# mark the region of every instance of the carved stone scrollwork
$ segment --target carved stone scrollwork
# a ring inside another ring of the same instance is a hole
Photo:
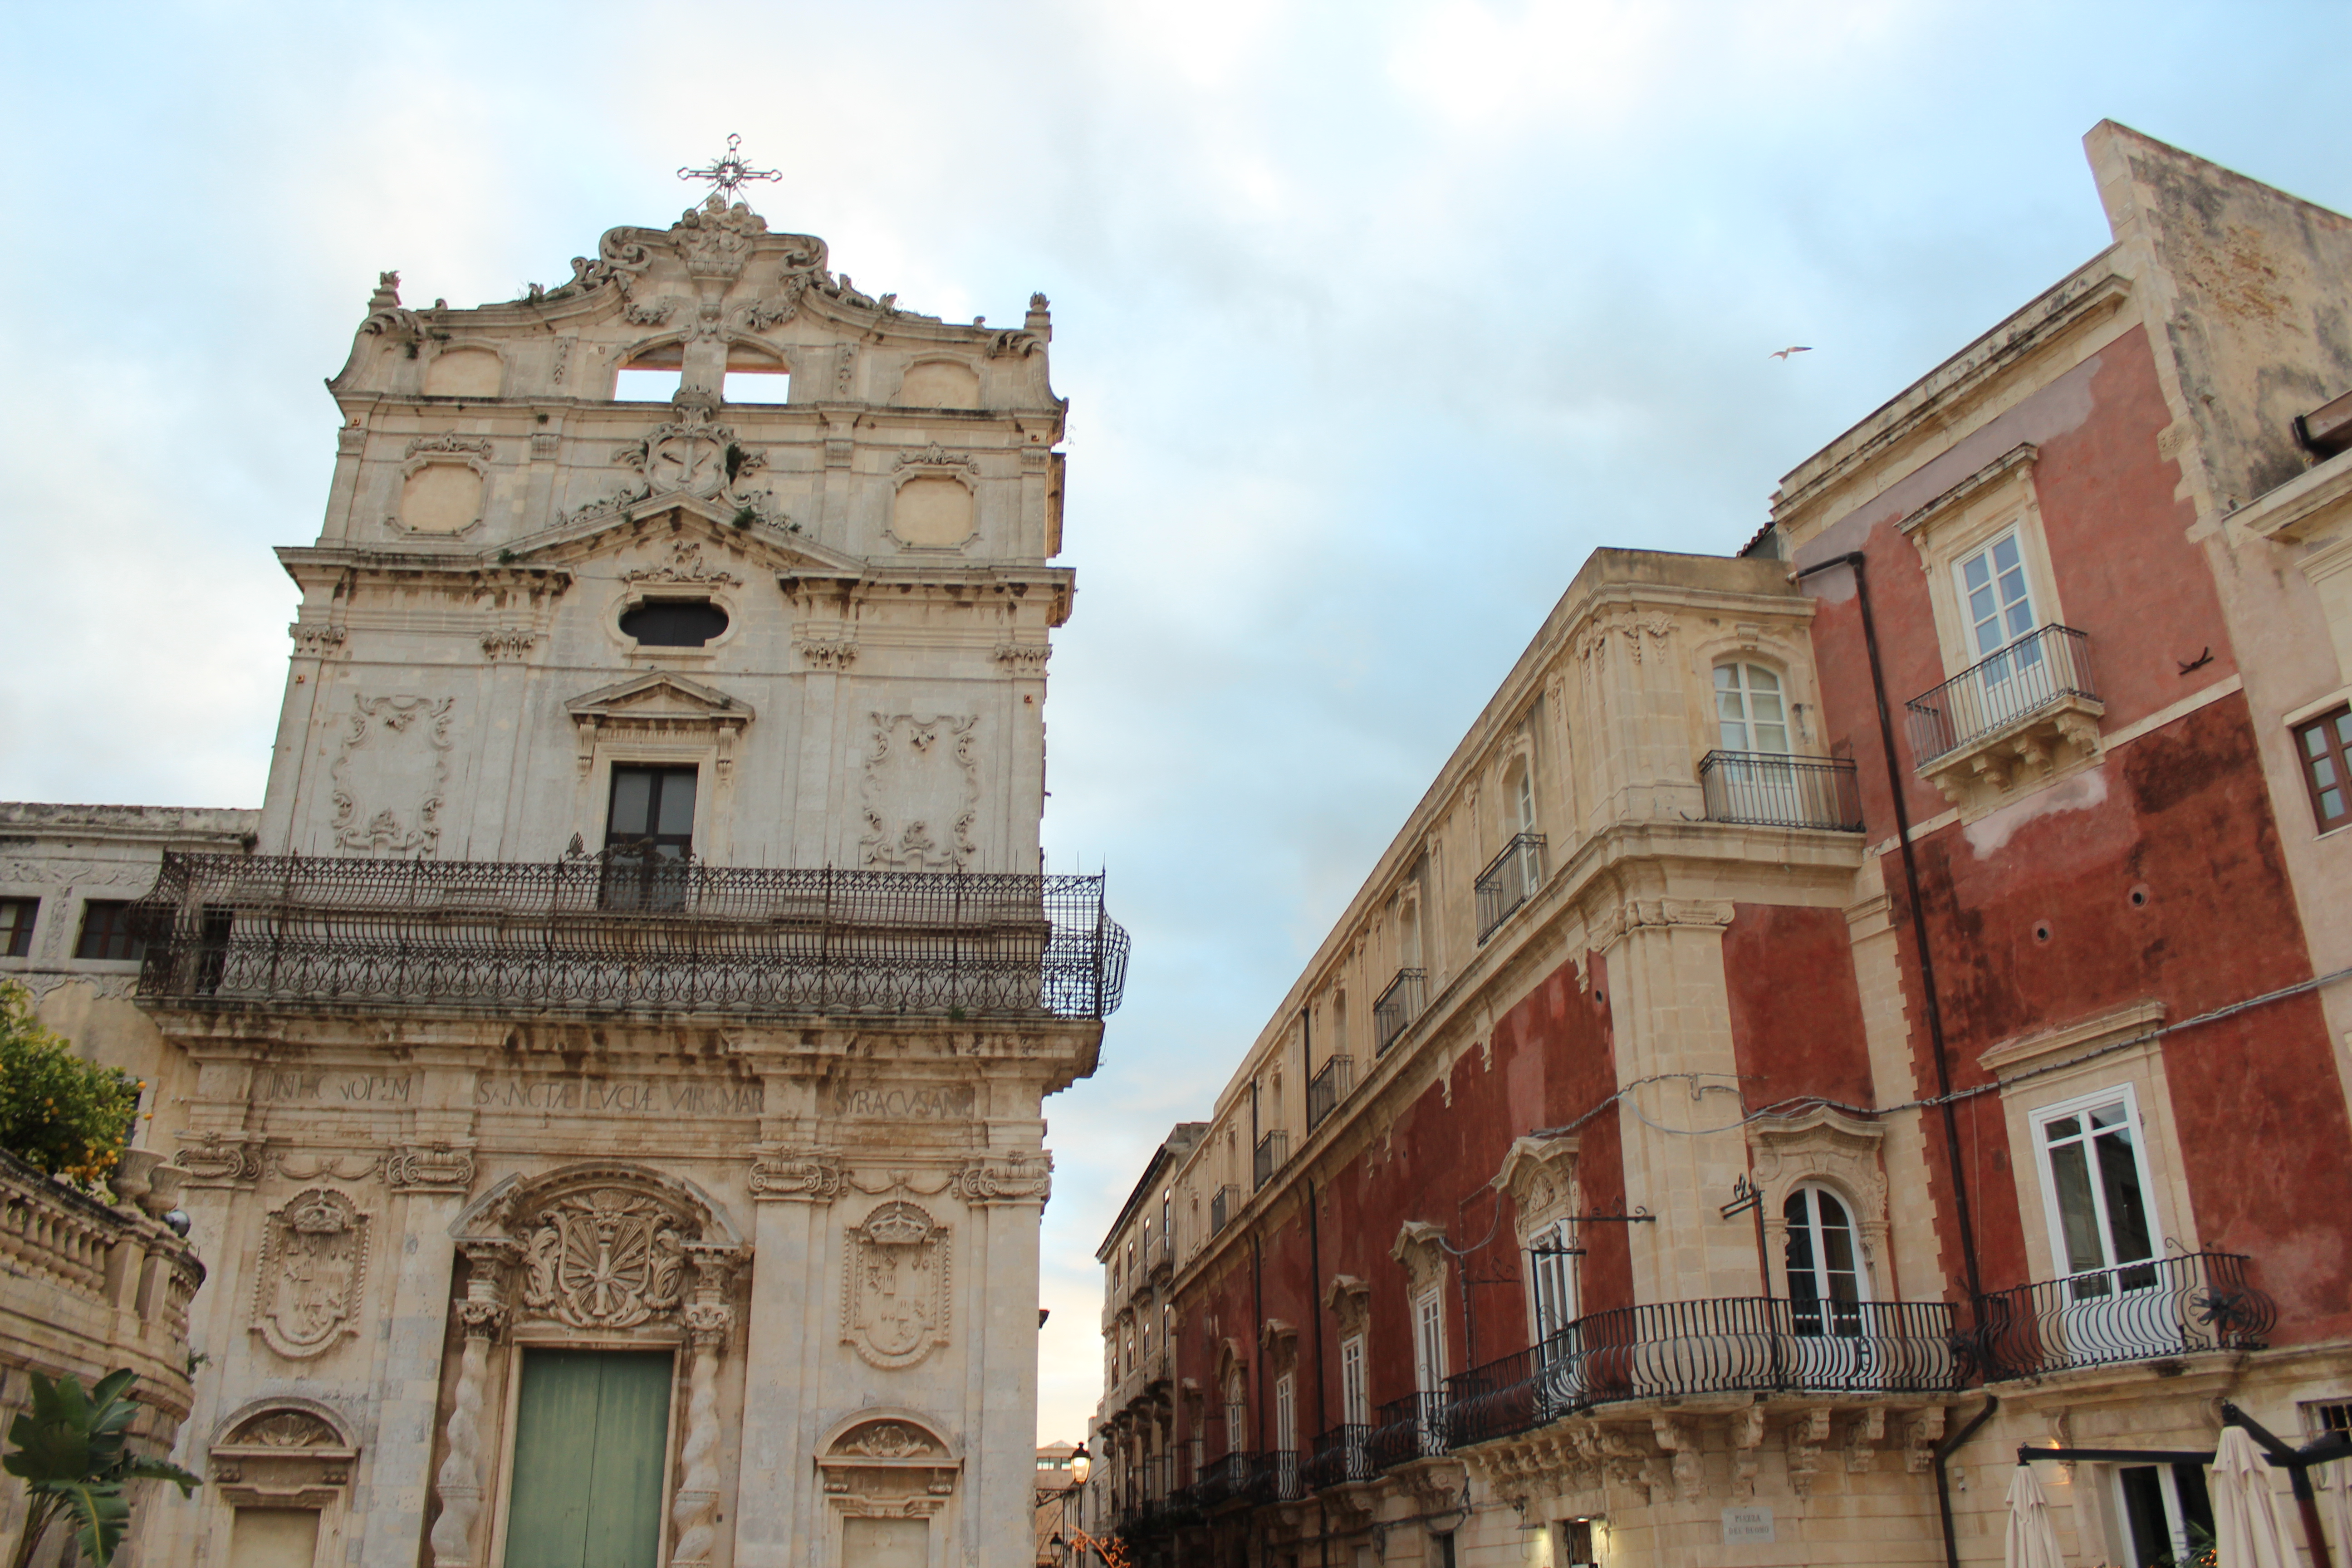
[[[180,1133],[183,1144],[173,1163],[189,1173],[190,1180],[200,1185],[248,1184],[258,1180],[263,1173],[265,1144],[259,1140],[248,1142],[215,1133],[193,1134]]]
[[[752,1161],[748,1185],[755,1200],[832,1203],[847,1190],[846,1175],[839,1158],[829,1154],[776,1150],[760,1152]]]
[[[977,458],[967,455],[951,454],[937,442],[933,442],[920,451],[902,451],[893,466],[893,472],[911,468],[940,469],[961,469],[975,477],[981,473],[981,466]]]
[[[859,790],[868,831],[861,840],[862,861],[868,869],[933,871],[966,868],[979,852],[971,834],[978,811],[979,774],[973,750],[977,735],[977,716],[887,714],[872,713],[873,742],[865,762]]]
[[[251,1329],[279,1356],[293,1360],[314,1359],[356,1333],[368,1257],[368,1219],[347,1194],[323,1188],[303,1192],[267,1216],[258,1269],[258,1283]]]
[[[994,649],[994,659],[1015,674],[1034,676],[1043,673],[1050,658],[1051,648],[1044,645],[1002,644]]]
[[[338,848],[364,850],[379,857],[425,856],[437,852],[439,831],[437,816],[446,779],[450,719],[456,699],[411,695],[356,696],[331,769],[334,842]]]
[[[952,1184],[956,1195],[970,1205],[1036,1202],[1042,1205],[1050,1199],[1052,1162],[1049,1154],[1032,1158],[1017,1156],[1009,1159],[974,1161],[961,1168]]]
[[[658,563],[633,567],[622,574],[625,581],[632,583],[651,583],[723,586],[740,586],[743,579],[703,560],[701,542],[683,540],[673,542],[665,557]]]
[[[913,1366],[950,1341],[950,1281],[949,1227],[936,1221],[918,1205],[899,1199],[877,1205],[863,1223],[845,1231],[842,1339],[870,1364],[887,1369]]]
[[[1831,1408],[1823,1405],[1803,1413],[1791,1422],[1787,1431],[1787,1468],[1790,1490],[1799,1497],[1809,1496],[1821,1463],[1821,1449],[1830,1439],[1832,1414]]]
[[[1945,1407],[1938,1405],[1927,1407],[1916,1413],[1904,1426],[1906,1470],[1915,1474],[1927,1473],[1933,1467],[1934,1454],[1945,1434],[1947,1415]]]
[[[1730,1430],[1733,1456],[1731,1493],[1736,1501],[1753,1499],[1759,1466],[1759,1453],[1766,1430],[1766,1407],[1761,1403],[1748,1405],[1732,1419]]]
[[[1872,1406],[1853,1415],[1848,1425],[1846,1463],[1849,1471],[1858,1473],[1869,1471],[1874,1462],[1877,1447],[1885,1437],[1886,1412],[1884,1406]]]
[[[477,1171],[471,1150],[442,1144],[396,1146],[387,1157],[385,1168],[390,1185],[394,1192],[425,1192],[462,1193],[470,1189]]]
[[[1671,1470],[1676,1489],[1685,1501],[1696,1500],[1701,1494],[1704,1478],[1703,1454],[1697,1436],[1690,1425],[1662,1415],[1652,1416],[1653,1435],[1661,1448],[1671,1456]]]
[[[536,632],[516,628],[495,628],[480,633],[479,642],[486,657],[494,660],[503,657],[520,658],[539,641]]]

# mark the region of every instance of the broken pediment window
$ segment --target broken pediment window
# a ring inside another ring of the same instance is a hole
[[[642,646],[658,647],[701,647],[723,633],[730,623],[725,611],[706,598],[649,600],[624,612],[619,622],[620,630]]]

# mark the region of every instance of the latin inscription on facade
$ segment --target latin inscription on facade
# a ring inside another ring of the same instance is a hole
[[[478,1109],[618,1117],[745,1116],[761,1114],[765,1098],[762,1085],[728,1080],[683,1080],[665,1079],[608,1079],[530,1074],[486,1074],[478,1080],[474,1103]]]
[[[251,1097],[256,1103],[325,1104],[330,1105],[405,1104],[410,1101],[412,1080],[408,1075],[382,1075],[335,1069],[292,1069],[265,1068],[256,1071]]]
[[[972,1087],[967,1086],[862,1088],[845,1087],[838,1092],[837,1113],[843,1117],[875,1119],[930,1121],[963,1121],[975,1115],[976,1093]]]

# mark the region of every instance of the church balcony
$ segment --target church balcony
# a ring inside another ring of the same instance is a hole
[[[517,1008],[758,1016],[855,1013],[982,1017],[1103,1018],[1119,1005],[1129,937],[1106,913],[1102,876],[887,872],[725,867],[688,861],[583,855],[547,864],[166,854],[156,887],[135,906],[132,929],[145,943],[140,995],[180,1005],[275,1005],[501,1012]]]
[[[1987,1379],[2004,1380],[2125,1363],[2169,1360],[2200,1352],[2263,1349],[2278,1315],[2273,1300],[2250,1283],[2246,1256],[2217,1252],[2167,1256],[1988,1294],[1979,1304],[1980,1339]]]
[[[1448,1447],[1460,1447],[1512,1436],[1599,1405],[1719,1394],[1938,1395],[1958,1392],[1973,1369],[1953,1306],[1944,1302],[1832,1302],[1754,1297],[1655,1303],[1590,1314],[1536,1346],[1447,1379],[1438,1426]]]

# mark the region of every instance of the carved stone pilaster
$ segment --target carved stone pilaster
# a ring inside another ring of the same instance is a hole
[[[718,1459],[720,1439],[716,1386],[718,1361],[732,1332],[734,1313],[724,1299],[744,1255],[737,1248],[698,1245],[688,1248],[688,1261],[697,1278],[683,1319],[692,1347],[688,1401],[678,1486],[671,1505],[677,1542],[670,1560],[675,1566],[709,1563],[716,1546],[715,1512],[719,1500]]]

